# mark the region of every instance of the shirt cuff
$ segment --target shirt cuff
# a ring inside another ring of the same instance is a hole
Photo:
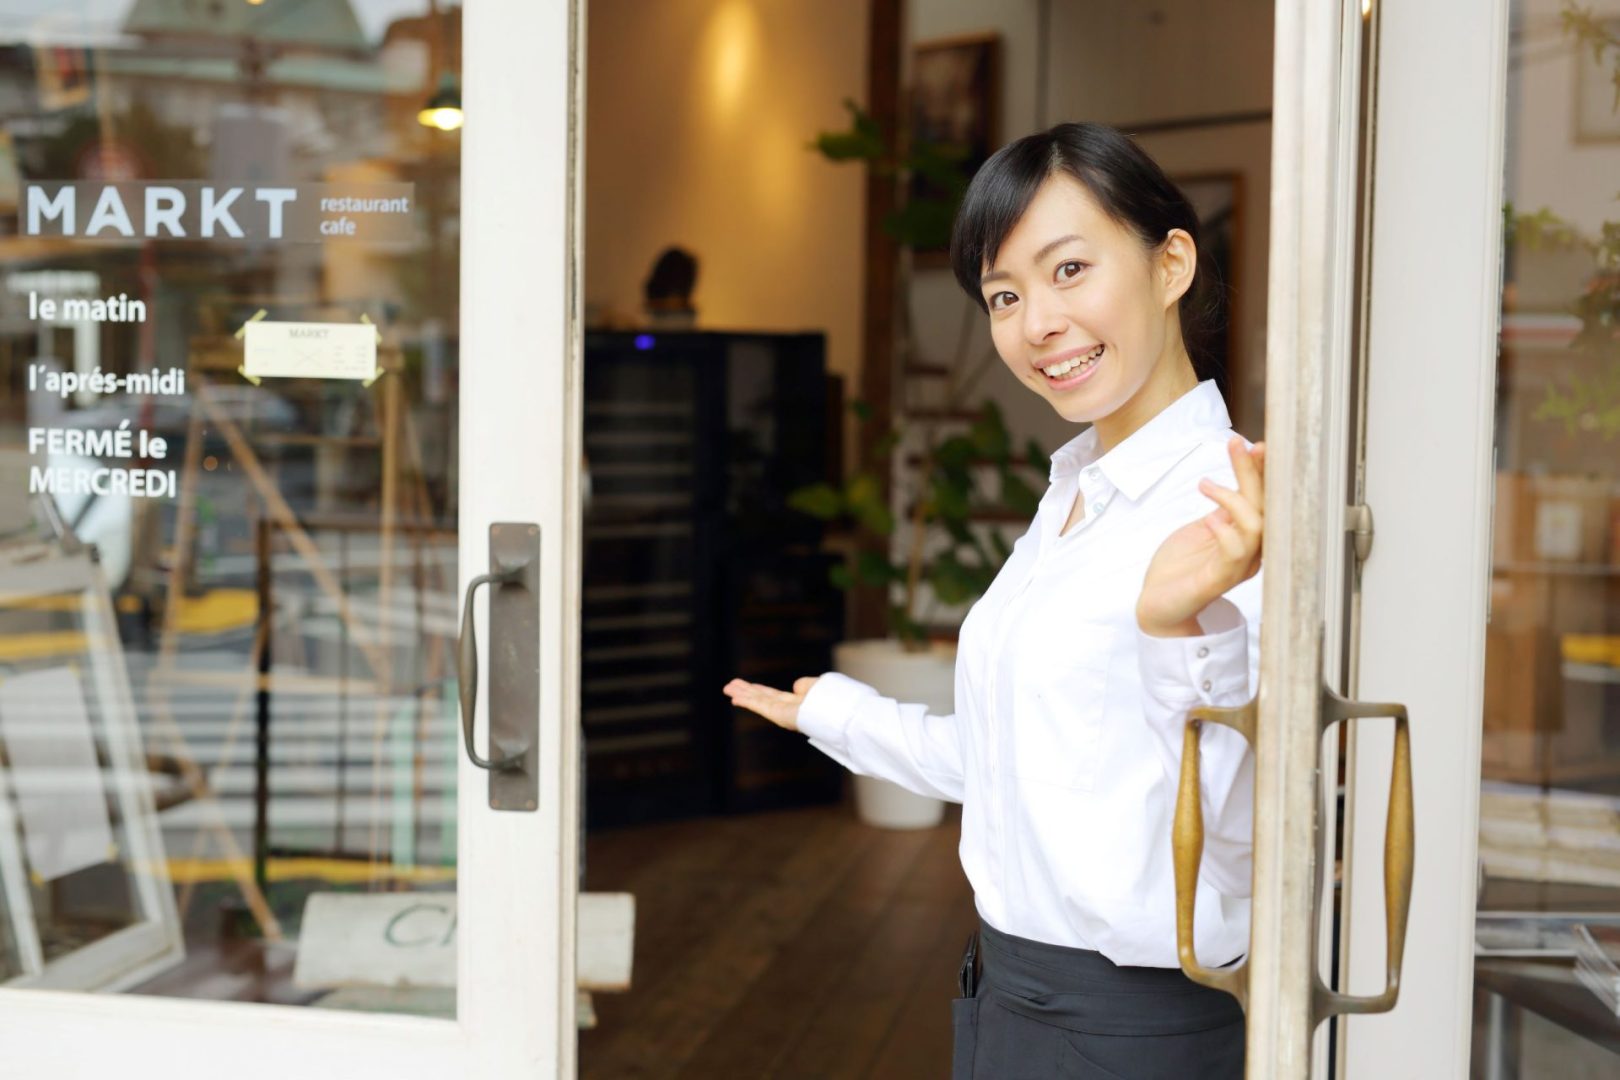
[[[798,730],[816,741],[841,750],[846,748],[846,730],[862,699],[875,696],[878,692],[868,685],[838,673],[827,673],[820,677],[800,705],[797,721]]]
[[[1215,600],[1198,615],[1202,636],[1180,637],[1156,637],[1139,631],[1140,667],[1145,690],[1165,703],[1188,708],[1199,704],[1214,705],[1233,704],[1247,699],[1249,674],[1247,625],[1242,614],[1235,604],[1223,597]]]

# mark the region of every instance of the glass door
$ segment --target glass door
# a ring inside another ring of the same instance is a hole
[[[0,0],[0,1034],[10,1075],[111,1075],[120,1068],[183,1076],[552,1076],[572,1073],[578,567],[579,469],[575,327],[577,5],[494,0],[231,0],[210,4],[117,0],[72,5]]]

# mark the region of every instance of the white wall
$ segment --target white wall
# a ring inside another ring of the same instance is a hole
[[[1094,120],[1123,125],[1271,109],[1272,7],[1270,0],[1152,0],[1051,0],[1049,33],[1039,36],[1040,0],[911,0],[908,30],[913,41],[988,30],[999,32],[1002,43],[1002,142],[1064,120]],[[1141,136],[1140,143],[1172,176],[1231,171],[1241,175],[1244,201],[1234,313],[1241,355],[1235,361],[1247,374],[1230,404],[1249,434],[1258,436],[1263,387],[1265,306],[1269,226],[1270,123],[1262,122]],[[919,270],[912,292],[912,315],[920,358],[946,364],[957,354],[963,308],[969,304],[946,269]],[[1050,451],[1076,431],[998,369],[979,385],[1002,406],[1016,435],[1034,437]],[[1039,52],[1043,39],[1047,50],[1046,117],[1037,117]],[[977,359],[990,347],[983,316],[974,321],[968,357]]]
[[[864,174],[858,166],[828,164],[806,146],[819,131],[846,127],[843,99],[865,97],[867,4],[844,0],[592,0],[589,6],[586,165],[586,303],[594,310],[639,321],[642,285],[658,252],[674,243],[693,251],[701,261],[695,298],[701,328],[713,329],[823,330],[827,333],[829,367],[853,386],[859,362]]]

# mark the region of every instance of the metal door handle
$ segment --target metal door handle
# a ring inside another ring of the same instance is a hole
[[[520,765],[527,747],[496,756],[492,733],[491,758],[482,757],[475,748],[474,725],[478,692],[479,664],[474,608],[475,593],[484,584],[501,584],[513,581],[521,575],[523,566],[513,566],[476,576],[469,582],[465,592],[464,609],[458,645],[458,682],[465,749],[472,763],[480,768],[493,771],[504,771]]]
[[[1392,703],[1370,703],[1347,700],[1325,688],[1322,707],[1322,732],[1344,719],[1389,717],[1395,720],[1395,739],[1385,837],[1384,876],[1386,936],[1386,988],[1378,995],[1350,995],[1331,990],[1317,976],[1313,997],[1313,1025],[1329,1017],[1342,1014],[1387,1012],[1395,1006],[1398,996],[1413,881],[1415,841],[1413,782],[1408,711],[1404,705]]]
[[[1322,1020],[1338,1014],[1388,1012],[1397,1002],[1412,889],[1415,842],[1412,771],[1408,711],[1403,704],[1352,702],[1323,687],[1319,731],[1323,733],[1344,719],[1393,717],[1397,727],[1385,840],[1386,988],[1375,996],[1346,995],[1329,989],[1313,968],[1312,1028]],[[1255,741],[1257,699],[1237,708],[1199,707],[1191,710],[1186,724],[1172,837],[1176,896],[1177,946],[1182,969],[1194,982],[1233,994],[1246,1009],[1248,992],[1247,960],[1230,968],[1210,969],[1197,962],[1194,947],[1196,889],[1204,841],[1200,786],[1200,736],[1203,723],[1218,723],[1240,732],[1252,745]]]
[[[1191,710],[1186,726],[1172,836],[1176,901],[1177,945],[1182,969],[1189,978],[1202,985],[1232,994],[1246,1010],[1247,1000],[1247,958],[1234,966],[1216,969],[1204,967],[1196,958],[1194,943],[1196,890],[1204,842],[1201,800],[1200,737],[1203,723],[1217,723],[1237,730],[1253,745],[1258,699],[1236,708],[1200,707]]]
[[[540,538],[538,525],[523,523],[496,523],[489,527],[489,572],[475,576],[466,587],[457,658],[463,741],[470,761],[489,772],[489,805],[496,810],[534,811],[538,804],[538,758],[540,698]],[[482,585],[489,585],[488,758],[481,756],[475,749],[474,728],[478,699],[479,655],[474,616],[475,593]]]

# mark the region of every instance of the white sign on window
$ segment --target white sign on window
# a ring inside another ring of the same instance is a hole
[[[270,377],[344,379],[364,381],[372,378],[376,371],[377,329],[369,323],[313,323],[258,320],[245,325],[245,374],[255,378]]]

